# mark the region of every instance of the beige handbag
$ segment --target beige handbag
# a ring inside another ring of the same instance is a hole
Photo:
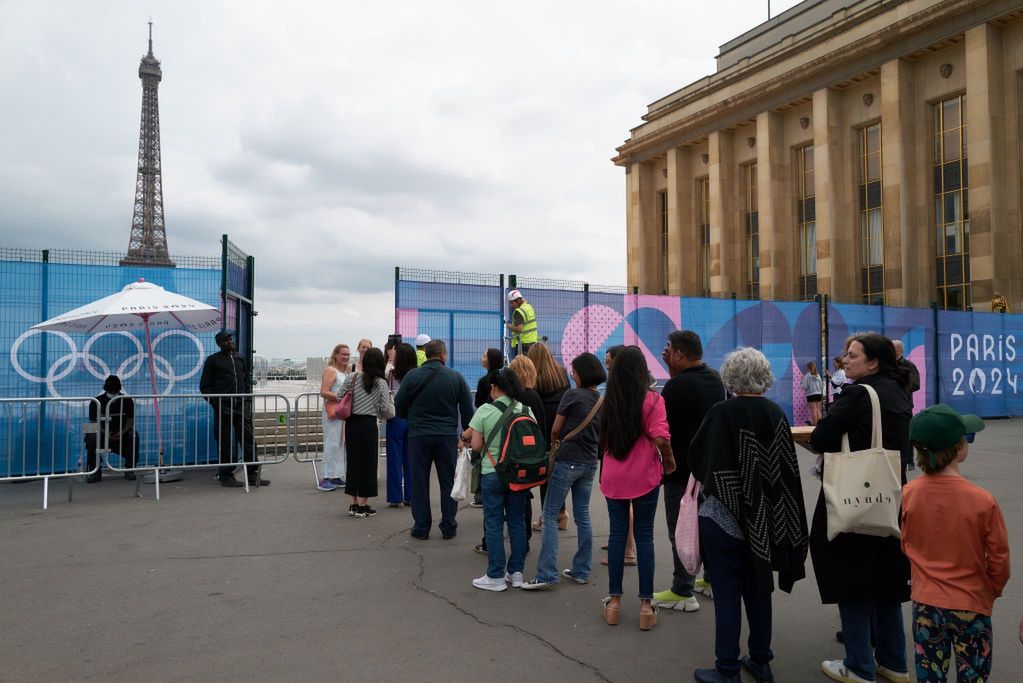
[[[871,448],[851,453],[847,433],[842,436],[842,452],[824,454],[823,488],[827,511],[827,537],[829,541],[842,533],[853,533],[883,537],[892,536],[900,539],[899,516],[902,496],[901,477],[901,457],[899,451],[885,450],[883,446],[880,404],[876,392],[871,386],[863,384],[870,398],[872,406],[872,429]]]

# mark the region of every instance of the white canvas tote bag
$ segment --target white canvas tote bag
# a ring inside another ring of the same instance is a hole
[[[830,542],[840,533],[853,533],[885,537],[890,535],[900,539],[899,516],[902,495],[901,478],[901,457],[899,451],[883,449],[880,403],[875,389],[864,384],[872,404],[872,429],[871,448],[851,453],[847,434],[842,436],[842,452],[824,454],[823,487],[827,512],[827,537]]]

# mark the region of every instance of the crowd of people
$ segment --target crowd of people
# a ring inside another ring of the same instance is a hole
[[[916,680],[941,681],[954,660],[959,681],[986,681],[992,664],[991,609],[1010,576],[1005,523],[994,497],[959,474],[981,420],[939,403],[913,416],[912,394],[920,379],[892,339],[868,332],[850,336],[832,371],[820,373],[811,361],[802,382],[814,425],[807,447],[818,454],[839,453],[844,437],[853,452],[869,448],[875,426],[871,393],[878,398],[884,449],[899,452],[904,498],[900,514],[901,538],[848,532],[830,538],[823,486],[808,524],[792,429],[784,411],[765,395],[776,382],[768,358],[756,348],[740,348],[727,355],[719,371],[704,363],[701,338],[690,330],[670,333],[661,357],[671,377],[658,393],[643,352],[635,346],[612,347],[603,360],[584,352],[562,367],[542,340],[517,349],[509,365],[499,349],[486,349],[480,357],[485,372],[473,395],[462,375],[449,367],[445,342],[420,335],[415,348],[394,336],[382,351],[367,345],[352,368],[347,345],[336,346],[322,380],[321,396],[332,401],[352,392],[353,415],[344,423],[345,443],[326,446],[321,490],[343,485],[354,517],[375,515],[377,419],[387,421],[387,504],[411,507],[413,539],[429,539],[434,521],[429,498],[431,471],[435,467],[440,491],[440,533],[445,540],[456,537],[458,503],[450,497],[459,447],[470,448],[475,462],[474,492],[483,511],[484,539],[475,549],[487,556],[487,573],[472,580],[473,587],[490,591],[550,589],[562,582],[586,584],[592,579],[593,543],[590,503],[594,481],[605,498],[610,526],[606,556],[608,591],[601,610],[605,623],[619,625],[629,610],[623,603],[626,565],[637,564],[638,625],[644,631],[656,626],[659,609],[700,610],[699,594],[712,599],[716,624],[714,665],[693,672],[703,683],[739,682],[742,669],[761,682],[771,681],[772,594],[776,586],[786,593],[804,576],[809,553],[822,605],[837,605],[844,656],[822,662],[821,672],[836,681],[910,681],[902,605],[911,600]],[[509,415],[532,418],[551,449],[550,469],[542,487],[521,490],[510,488],[499,470]],[[701,485],[697,513],[703,576],[689,574],[676,552],[675,528],[690,477]],[[655,519],[661,491],[674,563],[670,588],[654,591]],[[559,530],[567,528],[569,502],[578,537],[570,566],[558,570]],[[542,535],[534,573],[526,562],[533,530]],[[740,634],[744,608],[749,632],[746,655],[741,653]],[[324,414],[324,427],[337,442],[337,422]],[[907,482],[907,471],[915,461],[923,475]],[[537,492],[541,511],[534,521],[530,505]]]

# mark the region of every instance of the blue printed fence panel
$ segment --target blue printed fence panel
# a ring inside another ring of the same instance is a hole
[[[938,349],[937,362],[940,373],[940,399],[962,412],[974,413],[983,416],[1023,415],[1023,316],[988,313],[943,311],[938,313]]]
[[[6,353],[0,354],[0,396],[12,398],[95,396],[101,393],[104,379],[111,373],[119,376],[128,395],[151,394],[150,373],[143,333],[119,332],[83,335],[31,330],[36,323],[109,295],[140,278],[213,306],[221,306],[221,271],[214,258],[209,268],[170,268],[0,260],[0,344]],[[197,393],[204,357],[217,350],[212,333],[196,333],[186,330],[166,330],[153,336],[156,382],[159,394]],[[68,438],[81,445],[80,424],[48,419],[36,428],[49,440]],[[0,421],[0,441],[25,428],[23,422]],[[136,425],[140,431],[156,429],[150,410],[140,410]],[[157,456],[154,446],[139,453],[141,462],[154,462]],[[76,463],[57,463],[58,470],[74,467]],[[37,416],[27,414],[18,420],[38,420]],[[196,420],[208,420],[205,415],[195,415]],[[176,454],[179,445],[170,443]]]
[[[590,292],[580,282],[578,288],[519,288],[537,311],[539,330],[559,362],[567,366],[580,352],[592,352],[602,359],[606,349],[618,344],[636,345],[643,351],[652,374],[662,383],[669,376],[660,356],[669,331],[688,328],[701,335],[705,362],[719,368],[726,354],[739,346],[754,346],[770,359],[776,382],[767,395],[784,408],[793,424],[804,424],[810,417],[800,383],[809,360],[832,369],[832,357],[842,354],[846,337],[857,332],[874,331],[903,341],[906,357],[919,368],[922,389],[914,394],[914,410],[942,401],[986,417],[1023,414],[1023,365],[1019,345],[1023,338],[1023,315],[971,313],[830,303],[827,308],[827,358],[821,358],[821,306],[814,302],[769,302]],[[473,384],[482,373],[478,358],[487,346],[501,346],[505,305],[502,287],[411,281],[397,282],[397,331],[408,337],[423,332],[449,341],[455,366]]]

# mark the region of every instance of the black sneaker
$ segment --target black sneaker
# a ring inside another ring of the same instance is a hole
[[[473,546],[473,552],[483,555],[487,555],[488,553],[487,547],[482,543]]]
[[[774,683],[773,675],[769,663],[760,663],[754,662],[748,655],[741,658],[741,667],[751,674],[757,683]]]
[[[368,506],[358,506],[354,516],[359,518],[363,518],[376,515],[377,511],[373,508],[367,505]]]
[[[127,480],[132,481],[136,480],[137,477],[135,472],[125,472],[123,477]]]
[[[102,473],[98,471],[97,472],[87,475],[85,482],[91,484],[100,482],[102,479]]]
[[[258,478],[250,479],[250,486],[269,486],[271,483],[271,481],[267,479]]]
[[[232,476],[219,477],[220,485],[223,487],[235,488],[244,486],[244,483],[237,480]]]
[[[353,504],[349,506],[348,511],[348,515],[350,516],[354,516],[356,515],[359,508],[359,506],[355,504]]]

